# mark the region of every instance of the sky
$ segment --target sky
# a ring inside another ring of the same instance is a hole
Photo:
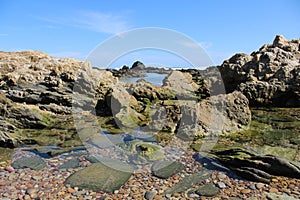
[[[218,65],[235,53],[243,52],[248,54],[259,49],[263,44],[271,43],[277,34],[283,35],[288,39],[296,39],[300,37],[300,0],[253,0],[249,1],[231,0],[200,0],[172,1],[168,0],[160,1],[155,0],[149,1],[121,1],[113,0],[109,1],[103,0],[99,1],[95,0],[78,1],[74,0],[53,0],[49,1],[23,0],[0,0],[0,51],[11,51],[38,50],[57,57],[70,57],[85,60],[100,45],[115,37],[120,37],[124,32],[149,27],[155,27],[174,31],[187,37],[203,48],[214,64]],[[175,67],[184,67],[191,64],[179,55],[157,49],[145,49],[141,48],[118,57],[111,61],[110,67],[116,67],[124,65],[130,66],[135,60],[139,60],[149,65]]]

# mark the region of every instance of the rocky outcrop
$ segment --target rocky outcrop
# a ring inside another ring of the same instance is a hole
[[[72,113],[72,106],[86,110],[93,110],[95,105],[94,99],[99,78],[109,77],[110,73],[103,70],[93,69],[89,63],[80,61],[73,59],[62,59],[49,56],[43,52],[35,51],[25,51],[23,52],[0,52],[0,90],[2,91],[0,97],[0,111],[2,115],[0,122],[3,126],[1,128],[1,146],[6,146],[13,147],[23,142],[26,138],[22,132],[23,129],[39,130],[48,129],[52,126],[52,119],[53,114],[60,114],[67,115]]]
[[[121,78],[127,78],[138,77],[140,78],[148,76],[145,74],[147,73],[153,73],[166,74],[172,71],[171,69],[160,68],[148,66],[146,67],[142,62],[138,61],[135,61],[131,67],[125,65],[120,69],[108,69],[113,75],[113,76]]]
[[[300,40],[293,40],[289,41],[279,34],[272,44],[267,44],[263,46],[257,51],[253,52],[251,55],[241,54],[237,54],[225,61],[223,63],[219,68],[227,91],[229,93],[235,90],[241,91],[249,100],[251,106],[278,106],[299,107],[300,105]]]

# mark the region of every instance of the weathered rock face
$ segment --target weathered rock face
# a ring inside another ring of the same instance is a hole
[[[241,93],[236,91],[232,93],[213,96],[196,104],[191,103],[181,106],[182,116],[180,124],[177,128],[177,136],[183,139],[191,140],[198,136],[202,137],[206,135],[213,135],[228,134],[236,131],[250,124],[251,120],[251,113],[249,107],[247,98]]]
[[[36,51],[26,51],[22,52],[0,52],[0,90],[2,91],[0,95],[0,111],[2,115],[0,122],[3,126],[1,128],[1,146],[7,146],[12,147],[23,141],[22,136],[22,129],[32,129],[41,130],[48,127],[51,114],[62,114],[67,115],[72,113],[72,106],[89,111],[94,109],[95,105],[94,99],[96,94],[104,91],[104,87],[102,87],[103,91],[97,91],[94,89],[99,89],[98,84],[98,79],[106,80],[106,84],[110,83],[109,77],[112,77],[111,73],[104,70],[100,70],[92,68],[89,63],[80,61],[73,59],[62,59],[49,56],[44,53]],[[95,98],[100,98],[102,94],[98,94]]]
[[[68,109],[72,104],[72,98],[71,98],[73,83],[76,79],[77,71],[81,68],[89,68],[88,63],[81,62],[74,59],[64,59],[54,58],[38,51],[26,51],[22,52],[7,52],[9,53],[1,52],[0,55],[0,67],[1,71],[0,78],[0,89],[4,90],[8,98],[16,102],[29,104],[44,105],[55,104],[61,106],[59,113],[60,112],[65,112],[70,113],[70,109]],[[55,111],[55,109],[51,109],[46,106],[42,107],[46,110]]]
[[[249,100],[251,106],[255,106],[266,105],[296,107],[300,106],[300,40],[294,40],[288,41],[282,36],[278,35],[272,44],[265,45],[250,55],[242,54],[237,54],[227,60],[219,67],[227,92],[229,93],[235,90],[241,91]]]

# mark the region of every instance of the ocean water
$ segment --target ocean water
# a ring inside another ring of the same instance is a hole
[[[164,79],[168,74],[151,73],[144,73],[148,76],[147,77],[143,77],[139,78],[141,77],[127,78],[121,78],[120,81],[125,82],[135,82],[141,79],[143,79],[148,82],[152,84],[157,86],[161,86],[163,85],[163,81]]]

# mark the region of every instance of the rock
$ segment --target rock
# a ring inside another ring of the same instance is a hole
[[[265,185],[266,184],[260,183],[256,183],[255,185],[258,190],[262,189]]]
[[[146,118],[145,116],[137,112],[133,109],[129,107],[124,107],[126,108],[122,108],[114,117],[115,117],[115,121],[119,128],[123,129],[124,128],[129,128],[131,132],[133,130],[134,130],[145,122]]]
[[[204,100],[199,103],[198,110],[198,128],[193,132],[200,133],[204,135],[214,134],[212,135],[219,135],[223,133],[226,134],[234,132],[238,130],[243,129],[243,126],[248,126],[251,121],[251,113],[248,105],[248,101],[246,97],[242,93],[238,92],[234,92],[229,94],[224,94],[213,96],[208,99]]]
[[[45,122],[43,117],[39,111],[40,110],[25,108],[27,107],[17,106],[13,108],[12,108],[8,117],[17,120],[17,124],[19,127],[20,128],[34,128],[39,129],[43,128],[47,126]]]
[[[13,172],[14,170],[15,169],[11,166],[7,166],[6,165],[5,170],[9,172]]]
[[[179,162],[175,161],[156,161],[158,162],[154,162],[151,168],[152,174],[157,177],[159,178],[166,179],[180,172],[183,168],[183,164]]]
[[[277,157],[270,155],[259,155],[255,154],[243,149],[236,148],[234,149],[230,149],[221,151],[213,152],[217,157],[225,166],[229,168],[235,172],[240,176],[252,181],[262,182],[269,183],[273,176],[284,176],[292,178],[296,178],[300,179],[300,167],[282,158]]]
[[[173,71],[162,81],[164,82],[163,86],[165,86],[174,91],[176,91],[176,95],[177,99],[182,100],[189,99],[193,100],[197,99],[195,91],[196,91],[200,88],[199,87],[193,80],[192,75],[191,75],[188,73],[183,73],[179,71]]]
[[[223,182],[218,182],[218,187],[222,189],[226,188],[226,184]]]
[[[109,192],[114,192],[115,190],[119,190],[122,185],[126,182],[127,182],[131,175],[131,173],[127,172],[119,171],[111,168],[101,163],[95,163],[90,166],[79,171],[75,173],[66,179],[65,184],[68,184],[72,187],[77,187],[80,189]],[[124,167],[128,167],[130,166],[126,166]],[[120,165],[120,161],[119,164],[117,165]]]
[[[180,110],[180,106],[175,104],[174,105],[164,106],[160,106],[156,109],[154,114],[151,117],[151,121],[149,124],[149,129],[157,132],[162,131],[168,132],[171,133],[176,131],[176,128],[179,121],[181,117]]]
[[[5,121],[5,119],[0,118],[0,146],[5,147],[12,148],[17,146],[21,143],[19,139],[15,137],[14,138],[11,134],[15,132],[17,128],[9,123]]]
[[[280,194],[270,193],[264,192],[266,193],[264,193],[267,199],[272,200],[295,200],[297,199],[293,197],[286,194],[278,195]]]
[[[147,142],[145,142],[137,140],[133,140],[125,143],[121,145],[121,149],[122,148],[126,151],[129,156],[130,161],[136,164],[144,164],[149,162],[158,160],[166,158],[165,157],[163,150],[162,152],[162,147],[158,145]]]
[[[157,193],[152,191],[148,191],[146,192],[144,198],[145,196],[145,199],[149,200],[153,200],[155,198],[156,194]]]
[[[13,161],[11,164],[12,167],[16,169],[31,168],[29,169],[35,170],[39,170],[43,169],[46,165],[45,161],[39,156],[33,153],[27,153],[25,155],[15,159]]]
[[[241,191],[242,194],[247,194],[251,193],[251,190],[247,188],[246,188],[242,190]]]
[[[219,190],[214,184],[210,182],[211,183],[208,183],[202,186],[196,190],[196,193],[201,196],[207,196],[211,197],[212,196],[216,196],[219,192]]]
[[[145,65],[141,62],[139,61],[135,61],[137,62],[134,62],[131,68],[133,70],[144,70],[145,69]]]
[[[74,168],[78,168],[79,166],[80,160],[79,160],[76,158],[69,160],[63,163],[63,164],[57,167],[60,169],[65,169]]]
[[[211,171],[203,169],[202,170],[194,174],[186,176],[178,183],[174,186],[168,189],[163,193],[166,194],[170,194],[181,193],[194,186],[194,185],[199,183],[199,182],[209,178],[211,175]]]
[[[265,45],[250,55],[242,54],[237,54],[225,61],[223,63],[219,68],[225,85],[226,91],[229,93],[235,90],[241,91],[249,100],[251,106],[266,106],[264,105],[295,107],[299,107],[300,103],[300,96],[299,89],[300,83],[299,74],[300,70],[299,51],[300,40],[294,40],[288,41],[282,36],[278,35],[272,44]]]

